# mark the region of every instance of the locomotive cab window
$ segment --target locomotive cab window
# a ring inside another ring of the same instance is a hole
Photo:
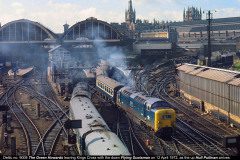
[[[147,105],[147,106],[146,110],[149,111],[151,110],[151,105]]]
[[[164,115],[163,114],[162,119],[171,119],[173,117],[170,115]]]

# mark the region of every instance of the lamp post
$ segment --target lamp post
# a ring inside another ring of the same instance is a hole
[[[211,64],[211,55],[212,57],[211,53],[212,51],[211,44],[211,29],[213,17],[213,12],[212,14],[211,10],[209,10],[207,11],[207,15],[206,19],[208,23],[207,26],[208,43],[208,52],[207,50],[208,62],[207,64],[210,68]]]

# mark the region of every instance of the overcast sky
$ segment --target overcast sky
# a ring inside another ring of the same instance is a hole
[[[128,0],[0,0],[0,21],[2,25],[7,23],[13,20],[21,19],[23,18],[39,22],[53,31],[58,33],[63,31],[62,25],[67,22],[70,26],[89,17],[95,17],[98,19],[109,22],[123,22],[125,17],[124,12],[128,5]],[[193,6],[200,7],[204,10],[209,10],[209,9],[218,11],[214,14],[214,18],[240,16],[240,0],[133,0],[133,5],[136,10],[137,14],[137,18],[143,19],[147,19],[151,21],[155,18],[159,20],[167,20],[178,21],[182,20],[182,14],[184,7]]]

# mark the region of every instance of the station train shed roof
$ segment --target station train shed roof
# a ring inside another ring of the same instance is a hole
[[[194,75],[198,77],[202,77],[202,78],[214,80],[220,82],[225,83],[236,86],[240,86],[240,72],[223,69],[209,67],[197,65],[189,64],[186,63],[182,65],[178,67],[177,66],[177,70],[181,71],[187,74]]]

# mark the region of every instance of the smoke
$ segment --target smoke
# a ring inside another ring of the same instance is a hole
[[[20,67],[18,68],[24,67],[35,66],[38,68],[42,68],[47,66],[47,58],[48,58],[46,49],[42,48],[42,46],[35,44],[0,44],[0,57],[1,61],[6,62],[10,62],[14,65]]]
[[[99,38],[94,40],[94,46],[96,47],[97,53],[99,58],[108,62],[111,67],[111,70],[109,76],[114,79],[126,85],[128,85],[132,86],[134,81],[128,72],[131,72],[127,69],[129,68],[126,62],[126,55],[121,47],[111,46],[107,46],[107,44],[102,41],[104,39]]]

